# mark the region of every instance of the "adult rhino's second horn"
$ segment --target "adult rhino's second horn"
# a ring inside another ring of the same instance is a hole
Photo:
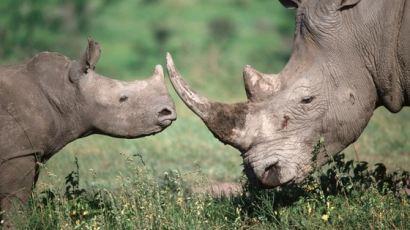
[[[176,68],[171,55],[167,52],[167,67],[169,76],[172,84],[177,93],[187,106],[202,119],[211,132],[222,142],[236,147],[240,149],[244,149],[241,143],[241,139],[236,133],[244,128],[248,106],[247,103],[229,104],[211,101],[207,98],[196,93],[186,82]]]

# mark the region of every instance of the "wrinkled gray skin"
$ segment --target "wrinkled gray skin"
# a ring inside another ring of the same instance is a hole
[[[195,93],[184,81],[176,70],[170,55],[168,57],[168,71],[174,87],[185,103],[200,117],[219,140],[240,150],[243,157],[245,172],[254,185],[264,188],[271,188],[293,182],[299,183],[316,168],[327,162],[332,155],[339,153],[358,138],[378,106],[384,106],[392,112],[399,112],[403,106],[409,105],[410,94],[410,1],[402,0],[279,0],[287,7],[297,8],[296,27],[293,50],[290,60],[279,75],[261,73],[248,66],[244,70],[244,79],[248,102],[230,105],[211,101]],[[313,151],[321,139],[325,147],[317,151]]]
[[[73,61],[60,54],[44,52],[37,55],[23,65],[0,66],[0,195],[1,207],[4,211],[9,209],[13,200],[18,200],[26,202],[38,177],[38,163],[43,163],[67,144],[76,139],[93,134],[103,134],[115,137],[128,138],[136,138],[158,133],[171,124],[176,118],[174,104],[166,89],[162,67],[158,65],[152,77],[146,80],[129,82],[119,81],[107,78],[98,74],[94,71],[95,65],[100,55],[100,48],[97,42],[90,40],[83,56],[79,61]]]

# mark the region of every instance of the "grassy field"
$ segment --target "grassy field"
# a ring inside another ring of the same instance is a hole
[[[358,228],[363,229],[386,228],[409,229],[409,200],[397,191],[399,177],[383,177],[386,184],[384,190],[381,181],[364,182],[370,178],[375,178],[373,173],[354,173],[354,166],[345,171],[335,163],[327,168],[344,178],[349,178],[349,182],[332,181],[337,188],[329,191],[331,175],[325,169],[302,186],[285,188],[281,191],[250,191],[248,195],[230,200],[217,200],[191,193],[190,189],[215,182],[243,182],[241,159],[238,151],[217,141],[198,118],[184,106],[169,84],[168,86],[177,106],[178,120],[163,132],[154,136],[136,140],[122,140],[97,135],[78,140],[67,146],[43,166],[31,206],[17,220],[21,229],[138,229],[142,228],[167,229],[247,228],[266,229],[307,228]],[[189,0],[120,0],[93,14],[85,31],[67,35],[61,34],[51,35],[49,49],[62,52],[73,58],[80,53],[89,35],[100,42],[103,50],[101,59],[97,67],[99,73],[119,79],[141,79],[151,74],[155,64],[164,64],[164,56],[168,50],[172,53],[179,69],[196,90],[213,99],[228,102],[244,101],[245,95],[242,80],[242,67],[248,63],[265,72],[278,72],[285,64],[291,51],[294,19],[293,12],[282,8],[277,0],[211,0],[207,1]],[[358,141],[346,150],[346,160],[368,161],[370,170],[375,163],[383,162],[390,173],[396,170],[410,170],[410,121],[410,112],[407,108],[395,116],[382,108],[377,110],[369,125]],[[1,62],[13,62],[20,57],[11,57]],[[95,1],[91,1],[89,9],[96,9]],[[78,159],[78,172],[75,159]]]

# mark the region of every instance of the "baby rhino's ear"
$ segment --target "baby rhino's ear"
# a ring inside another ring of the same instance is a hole
[[[88,73],[89,70],[94,70],[97,62],[98,62],[101,52],[101,51],[100,47],[98,43],[92,39],[90,39],[89,38],[87,47],[85,51],[81,57],[79,61],[73,61],[71,67],[70,66],[69,77],[70,81],[74,83],[79,81],[83,75]]]
[[[87,74],[88,70],[94,70],[97,62],[98,62],[101,52],[101,50],[99,44],[91,38],[88,41],[88,45],[80,61],[80,63],[82,67],[83,72]]]

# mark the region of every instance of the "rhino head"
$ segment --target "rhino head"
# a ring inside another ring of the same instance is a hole
[[[161,66],[157,65],[151,78],[144,80],[137,80],[128,82],[115,80],[102,76],[94,71],[101,52],[100,48],[97,42],[89,40],[88,45],[82,57],[77,61],[72,61],[70,65],[69,74],[69,80],[76,88],[76,96],[79,102],[78,107],[82,107],[82,110],[91,125],[91,131],[87,134],[97,133],[109,135],[114,137],[129,138],[135,138],[158,133],[171,124],[176,118],[175,106],[167,90],[165,83],[163,70]]]
[[[194,92],[177,71],[170,55],[167,56],[168,71],[173,86],[187,106],[203,120],[214,136],[224,143],[233,146],[241,152],[246,174],[252,184],[264,188],[271,188],[293,182],[298,183],[305,179],[315,168],[319,167],[356,140],[365,128],[376,107],[382,104],[379,99],[378,68],[382,69],[384,64],[389,62],[381,58],[389,58],[390,53],[378,54],[374,52],[381,42],[375,35],[377,22],[373,19],[377,14],[366,15],[367,8],[359,3],[372,4],[371,10],[377,12],[377,6],[365,0],[302,0],[279,0],[284,6],[297,8],[296,30],[292,55],[286,66],[278,75],[261,73],[247,65],[243,71],[244,81],[248,102],[229,104],[212,101]],[[400,94],[393,80],[389,91],[384,92],[384,105],[394,113],[401,109]],[[381,47],[389,47],[388,42]]]

